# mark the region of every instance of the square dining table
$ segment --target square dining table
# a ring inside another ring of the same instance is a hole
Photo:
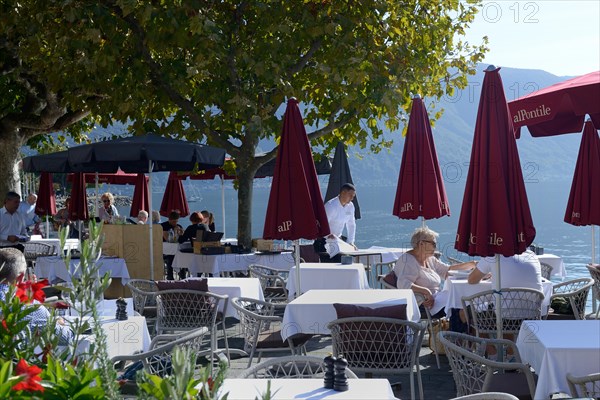
[[[209,291],[210,292],[221,295],[226,295],[229,297],[228,301],[235,297],[243,297],[261,300],[264,301],[263,291],[258,278],[251,278],[239,277],[235,278],[219,277],[209,277],[207,282]],[[225,316],[239,319],[237,312],[231,304],[228,304]]]
[[[567,373],[577,376],[581,376],[600,372],[600,320],[543,320],[539,321],[523,321],[516,343],[523,362],[532,366],[538,375],[538,380],[536,388],[535,399],[548,399],[551,394],[558,392],[570,393],[566,378]]]
[[[355,263],[346,265],[339,263],[300,263],[300,275],[301,291],[304,292],[314,289],[369,289],[369,283],[363,263]],[[291,267],[286,286],[290,297],[295,297],[297,290],[297,284],[296,280],[297,276],[296,267]]]
[[[333,290],[310,290],[287,304],[284,314],[281,332],[283,340],[297,333],[312,334],[330,334],[327,324],[338,318],[333,303],[350,304],[375,308],[394,305],[407,304],[407,317],[408,321],[419,322],[421,315],[413,291],[409,289],[385,290],[374,289],[370,290],[349,290],[337,289]]]

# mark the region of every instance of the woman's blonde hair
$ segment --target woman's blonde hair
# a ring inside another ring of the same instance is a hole
[[[411,238],[411,244],[414,250],[416,249],[420,241],[437,241],[439,234],[432,230],[427,227],[421,227],[416,229],[415,230]]]
[[[101,200],[107,199],[111,202],[109,203],[112,204],[114,203],[114,196],[109,192],[107,192],[101,195]]]

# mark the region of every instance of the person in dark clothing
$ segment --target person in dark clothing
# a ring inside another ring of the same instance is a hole
[[[202,215],[198,212],[193,212],[190,216],[190,220],[191,224],[185,229],[183,235],[179,236],[178,241],[181,244],[187,241],[191,242],[196,239],[198,235],[202,235],[202,231],[209,231],[208,227],[203,223]]]
[[[173,229],[174,239],[183,234],[183,230],[182,226],[177,223],[180,217],[179,212],[173,211],[168,215],[168,220],[160,224],[163,230],[163,241],[169,241],[169,232]],[[172,264],[174,259],[174,255],[162,255],[167,269],[167,280],[174,280],[173,269]]]

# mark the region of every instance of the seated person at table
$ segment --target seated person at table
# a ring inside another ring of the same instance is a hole
[[[118,210],[114,205],[114,196],[109,192],[102,194],[101,199],[103,206],[99,208],[98,215],[101,220],[105,223],[109,223],[113,222],[113,218],[119,216]]]
[[[203,231],[209,231],[208,227],[203,223],[204,220],[201,213],[197,212],[193,212],[190,216],[190,220],[191,224],[186,228],[183,234],[179,236],[178,241],[180,244],[184,243],[188,241],[193,242],[198,236],[203,234]]]
[[[530,250],[526,250],[523,254],[508,257],[500,256],[501,279],[500,288],[523,287],[543,291],[542,284],[541,265],[536,255]],[[496,287],[496,257],[487,257],[481,259],[474,270],[469,274],[468,281],[471,284],[479,283],[488,273],[491,277],[492,283],[492,287]]]
[[[26,227],[28,228],[34,225],[40,221],[40,219],[35,213],[36,204],[37,200],[37,195],[33,193],[30,193],[25,201],[21,201],[19,206],[18,211],[23,216]]]
[[[6,195],[4,202],[4,207],[0,208],[0,248],[11,247],[24,251],[24,245],[20,241],[27,236],[26,227],[22,215],[17,211],[20,204],[20,196],[18,193],[10,191]]]
[[[71,197],[66,197],[64,207],[61,209],[54,215],[53,220],[54,229],[58,231],[61,227],[65,227],[69,226],[70,229],[69,234],[70,238],[79,238],[79,233],[74,222],[70,220],[69,211],[71,201]]]
[[[140,210],[138,214],[138,219],[137,224],[147,224],[148,218],[148,212],[144,210]]]
[[[163,230],[163,241],[165,242],[169,241],[169,232],[172,230],[175,236],[177,237],[183,234],[183,230],[182,226],[177,223],[180,217],[179,212],[173,210],[169,215],[167,221],[160,223]],[[172,264],[174,259],[174,255],[163,255],[164,262],[167,268],[167,280],[174,280],[173,269]]]
[[[26,272],[26,262],[23,253],[13,248],[4,248],[0,250],[0,284],[0,301],[4,301],[9,290],[9,285],[14,285],[21,282]],[[26,317],[30,329],[34,332],[38,329],[47,325],[50,314],[47,308],[34,299],[32,304],[39,305],[37,309]],[[56,321],[55,332],[59,339],[59,344],[64,345],[69,343],[73,338],[73,333],[71,329],[65,325],[65,321],[59,317]]]
[[[442,279],[446,279],[448,270],[463,270],[475,267],[475,262],[468,262],[449,266],[437,259],[434,255],[437,244],[438,233],[426,227],[415,229],[411,239],[412,249],[400,256],[395,265],[394,269],[397,279],[397,289],[411,289],[416,293],[422,294],[426,300],[421,305],[427,307],[435,318],[443,316],[446,303],[447,292],[442,292],[440,287]]]
[[[201,213],[204,219],[204,224],[206,224],[211,232],[216,232],[216,226],[215,226],[213,213],[210,212],[206,210],[202,210]]]
[[[161,224],[161,219],[160,214],[157,210],[153,210],[152,213],[152,224]]]

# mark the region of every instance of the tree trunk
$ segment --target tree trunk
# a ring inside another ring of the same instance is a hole
[[[5,131],[0,131],[0,196],[2,199],[2,205],[5,194],[9,191],[14,191],[20,194],[21,193],[19,167],[18,162],[21,158],[20,154],[20,150],[24,143],[16,131],[7,132]]]
[[[244,168],[239,171],[238,176],[238,232],[237,234],[238,244],[247,248],[251,248],[252,232],[252,209],[253,187],[254,171],[250,171]]]

